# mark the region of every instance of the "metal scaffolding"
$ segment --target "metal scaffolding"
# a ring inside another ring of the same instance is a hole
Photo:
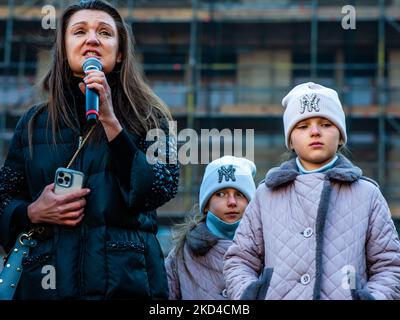
[[[203,27],[212,22],[219,23],[282,23],[276,15],[280,13],[282,22],[301,21],[309,24],[310,30],[309,63],[278,63],[277,67],[272,63],[261,66],[271,73],[283,70],[308,70],[311,79],[317,79],[319,70],[341,68],[364,68],[362,64],[343,63],[339,67],[334,63],[325,63],[318,60],[321,21],[328,21],[332,18],[328,5],[334,2],[313,0],[303,1],[239,1],[229,0],[207,1],[203,0],[161,1],[128,0],[126,1],[110,1],[118,6],[130,26],[137,22],[148,23],[181,23],[189,26],[189,38],[185,54],[187,59],[180,68],[184,71],[184,79],[182,79],[184,99],[184,117],[187,128],[197,129],[204,116],[199,114],[202,85],[202,74],[204,70],[230,71],[234,73],[248,66],[233,62],[221,62],[211,63],[202,61],[202,45]],[[396,19],[388,14],[387,8],[391,1],[377,0],[368,2],[372,11],[360,18],[377,24],[377,60],[374,69],[376,73],[377,113],[377,178],[384,191],[387,184],[387,164],[388,126],[400,132],[400,127],[396,116],[387,113],[388,96],[391,89],[387,79],[387,34],[389,27],[400,32],[400,26]],[[38,20],[37,12],[30,9],[42,7],[47,2],[36,0],[27,1],[15,0],[0,0],[0,6],[7,6],[8,12],[6,17],[0,17],[4,23],[4,30],[0,29],[2,40],[0,44],[3,59],[0,63],[0,73],[4,79],[12,73],[18,78],[25,77],[26,69],[35,67],[26,62],[26,55],[29,51],[26,43],[21,46],[21,50],[17,52],[13,46],[17,43],[23,43],[24,38],[16,34],[16,11],[19,17],[26,13],[25,19]],[[14,107],[4,102],[0,96],[0,149],[3,156],[12,128],[7,127],[7,120]],[[194,196],[194,177],[198,173],[190,166],[185,166],[184,173],[185,211],[189,208]],[[266,94],[287,88],[266,87],[262,89],[236,85],[232,89],[232,96],[239,96],[244,92],[255,95],[261,93]],[[151,70],[172,71],[176,69],[176,63],[144,63],[145,71]],[[206,114],[209,119],[220,116],[208,104]],[[54,0],[53,5],[60,8],[73,1]],[[176,16],[165,14],[163,7],[175,8]],[[353,5],[364,5],[366,1],[352,1]],[[0,85],[1,90],[9,85],[5,80]],[[296,9],[302,12],[302,15],[296,14]],[[246,16],[240,13],[248,9]],[[154,13],[158,7],[160,12]],[[250,68],[258,68],[255,64]],[[19,60],[15,59],[18,53]]]

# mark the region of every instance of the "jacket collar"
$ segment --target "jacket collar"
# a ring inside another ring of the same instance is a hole
[[[273,168],[266,173],[265,183],[267,187],[271,188],[275,188],[287,183],[294,181],[299,174],[295,159],[292,159],[282,163],[280,167]],[[362,170],[358,167],[352,164],[347,158],[340,154],[333,168],[329,169],[325,174],[326,175],[326,179],[339,181],[340,182],[347,182],[351,183],[359,179],[362,175]]]
[[[198,223],[195,227],[188,232],[186,236],[186,242],[190,249],[194,254],[201,255],[205,255],[219,240],[219,238],[212,234],[207,227],[204,221]]]

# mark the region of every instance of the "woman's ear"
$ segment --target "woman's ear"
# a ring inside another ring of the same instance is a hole
[[[122,54],[120,51],[117,56],[116,62],[118,63],[122,62]]]

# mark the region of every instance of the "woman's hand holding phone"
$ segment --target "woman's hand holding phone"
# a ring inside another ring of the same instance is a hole
[[[39,198],[28,206],[28,216],[31,222],[35,224],[41,223],[58,224],[58,225],[73,226],[77,225],[82,219],[84,215],[84,208],[86,204],[85,196],[89,194],[90,190],[87,187],[76,191],[72,191],[68,194],[59,195],[54,192],[54,183],[51,184],[46,186]]]

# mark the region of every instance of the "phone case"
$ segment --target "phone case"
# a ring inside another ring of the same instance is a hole
[[[59,195],[63,195],[80,189],[83,187],[84,175],[82,172],[74,170],[61,167],[57,169],[55,176],[55,182],[54,192]]]

